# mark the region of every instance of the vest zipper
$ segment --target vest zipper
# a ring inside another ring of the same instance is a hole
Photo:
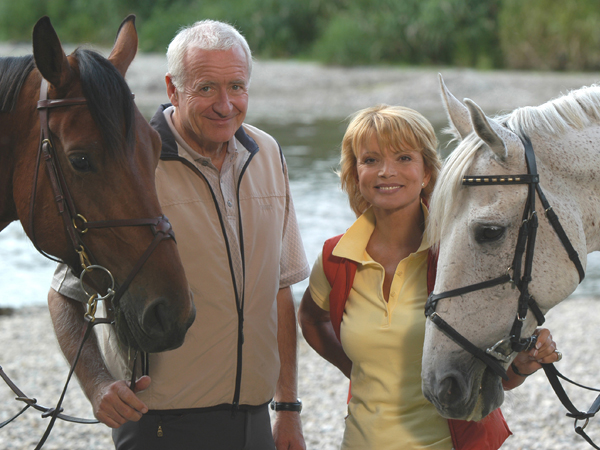
[[[178,156],[170,156],[161,159],[182,162],[200,176],[205,182],[211,194],[218,216],[222,232],[226,246],[235,297],[236,308],[238,317],[238,332],[237,355],[237,362],[235,388],[232,405],[232,415],[236,414],[240,406],[241,383],[243,359],[244,329],[243,330],[244,320],[244,293],[240,299],[232,263],[231,252],[223,219],[215,194],[207,179],[204,176],[193,164],[185,159]],[[252,151],[240,173],[237,189],[237,200],[239,224],[239,233],[240,251],[242,262],[242,276],[245,277],[245,261],[241,211],[239,200],[239,194],[242,178],[250,162],[256,153]],[[242,286],[245,286],[245,280],[242,280]],[[162,430],[159,425],[159,429],[162,434]]]

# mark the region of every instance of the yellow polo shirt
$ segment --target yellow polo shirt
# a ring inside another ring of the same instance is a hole
[[[341,329],[341,341],[344,350],[353,363],[351,375],[352,389],[342,446],[342,450],[414,450],[419,449],[450,450],[452,445],[448,423],[424,397],[421,388],[421,364],[425,327],[424,307],[427,297],[427,255],[429,246],[425,235],[417,252],[400,261],[390,290],[389,303],[383,297],[384,268],[370,257],[365,249],[374,229],[375,219],[372,211],[368,209],[348,230],[334,249],[332,254],[359,262],[354,282],[345,307]],[[310,292],[315,303],[325,310],[329,310],[329,293],[331,289],[323,270],[321,254],[313,267],[310,279]]]

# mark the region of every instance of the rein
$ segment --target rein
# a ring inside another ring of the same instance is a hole
[[[538,224],[538,218],[535,206],[535,198],[537,193],[549,221],[578,272],[580,281],[584,280],[585,273],[577,252],[572,245],[557,216],[540,187],[534,150],[530,141],[526,136],[523,140],[528,174],[516,175],[463,176],[462,184],[466,186],[506,185],[523,184],[528,185],[528,194],[518,235],[514,258],[506,274],[493,279],[437,294],[431,293],[425,305],[425,315],[445,334],[464,349],[483,362],[497,375],[508,381],[507,371],[501,363],[509,363],[511,354],[532,348],[538,336],[521,337],[523,324],[529,310],[533,313],[540,327],[545,321],[544,315],[533,297],[529,292]],[[504,284],[509,282],[520,291],[516,315],[509,336],[484,350],[476,346],[445,321],[435,310],[439,300],[458,296]],[[584,431],[589,421],[600,409],[600,394],[587,412],[580,411],[571,403],[558,378],[585,389],[600,392],[600,389],[591,388],[574,382],[563,375],[551,363],[542,365],[546,375],[558,398],[569,412],[567,416],[575,418],[575,431],[596,449],[600,450]],[[576,426],[581,419],[586,421],[583,426]]]
[[[90,295],[84,317],[86,324],[75,358],[71,364],[69,373],[59,400],[54,408],[45,407],[37,404],[37,400],[24,394],[0,367],[0,376],[17,396],[17,400],[25,403],[25,407],[13,417],[0,423],[0,429],[11,422],[26,411],[30,407],[42,412],[42,417],[51,419],[43,436],[34,449],[40,450],[48,437],[57,419],[78,423],[98,423],[97,420],[79,418],[63,414],[62,402],[84,346],[94,326],[98,324],[114,325],[114,322],[106,318],[95,318],[98,300],[111,300],[113,305],[117,306],[119,301],[133,280],[160,242],[166,239],[175,239],[171,224],[166,216],[162,215],[154,218],[106,220],[102,221],[89,221],[82,215],[78,213],[66,182],[52,139],[49,123],[49,113],[51,108],[75,106],[88,104],[84,97],[63,99],[48,99],[48,82],[42,78],[38,105],[40,124],[40,142],[37,155],[30,206],[29,225],[31,232],[31,240],[35,248],[44,256],[56,262],[63,262],[51,256],[40,248],[35,237],[34,221],[35,203],[41,159],[46,162],[46,168],[59,214],[62,218],[74,251],[78,254],[83,269],[79,278],[84,292],[83,275],[94,270],[100,270],[107,273],[112,283],[103,297],[97,293]],[[154,236],[153,240],[139,259],[123,283],[114,291],[114,280],[110,271],[102,266],[95,264],[93,255],[81,237],[91,229],[119,227],[124,226],[149,226]],[[135,390],[135,368],[138,354],[136,350],[130,385],[131,390]],[[143,353],[142,362],[142,372],[147,375],[147,354]]]

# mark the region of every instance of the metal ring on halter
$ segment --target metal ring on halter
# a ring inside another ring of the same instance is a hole
[[[40,145],[44,145],[42,144],[47,143],[51,148],[52,146],[52,144],[50,140],[48,139],[44,139],[41,143]]]
[[[86,218],[80,214],[77,214],[75,218],[72,219],[72,222],[74,227],[79,233],[84,234],[89,230],[87,227],[84,229],[79,229],[79,227],[78,227],[75,219],[80,218],[84,225],[88,222]]]
[[[110,278],[111,282],[111,287],[108,288],[106,295],[102,296],[98,295],[97,299],[98,300],[104,300],[115,294],[114,288],[115,286],[114,278],[109,270],[102,266],[96,265],[88,266],[89,271],[96,269],[102,270],[106,272]],[[85,293],[88,297],[92,297],[92,295],[96,295],[98,294],[92,294],[88,293],[83,282],[83,278],[87,271],[83,270],[80,276],[80,283],[81,287]]]

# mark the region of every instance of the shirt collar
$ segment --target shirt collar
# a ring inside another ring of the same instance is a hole
[[[332,252],[333,255],[355,261],[362,264],[366,262],[365,258],[367,245],[375,227],[375,217],[371,207],[362,214],[346,232],[342,237]],[[425,227],[421,243],[416,253],[428,250],[431,245],[427,231],[427,227]],[[425,205],[421,200],[421,205],[424,215],[425,223],[427,223],[429,212]]]

